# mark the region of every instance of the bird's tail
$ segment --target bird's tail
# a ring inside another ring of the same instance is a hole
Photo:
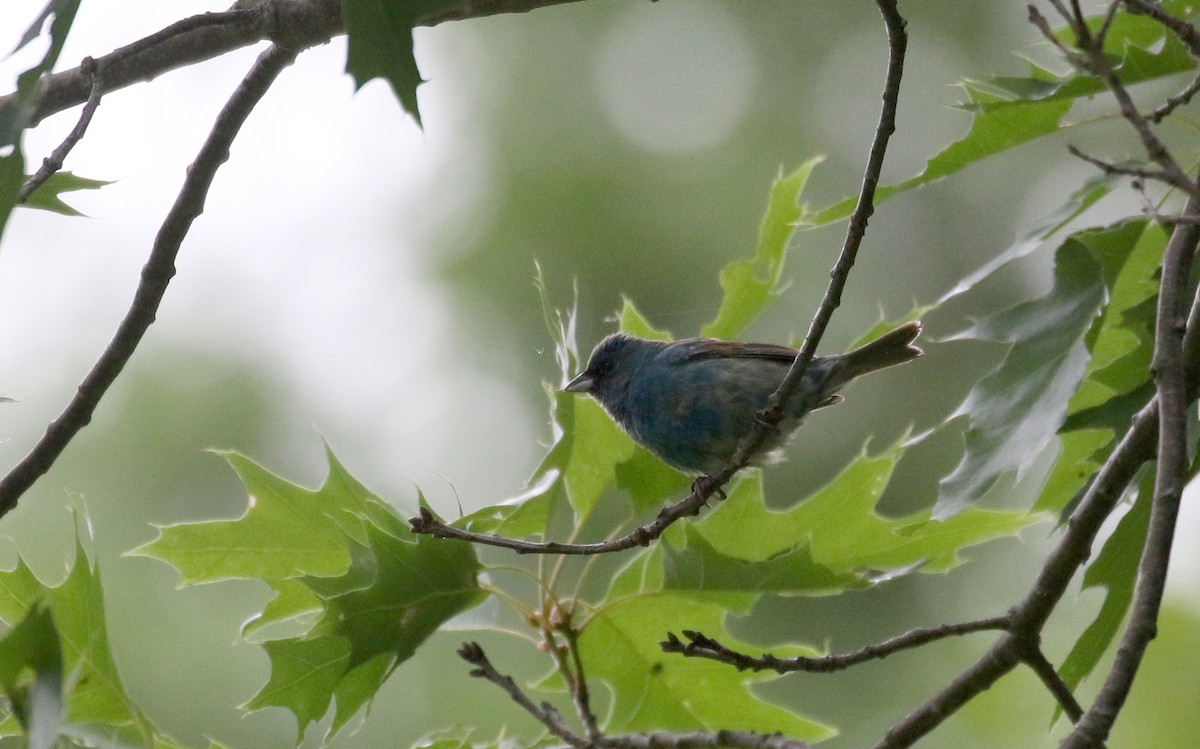
[[[881,369],[909,362],[923,354],[923,350],[913,344],[923,329],[920,321],[913,321],[900,326],[870,342],[841,356],[837,366],[841,373],[841,381],[846,382],[859,376]]]

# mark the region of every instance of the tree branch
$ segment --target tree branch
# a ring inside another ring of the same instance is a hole
[[[131,305],[108,346],[80,385],[74,397],[60,416],[49,425],[45,434],[29,454],[0,481],[0,517],[13,509],[24,492],[51,467],[77,432],[89,423],[98,402],[119,374],[153,321],[168,284],[175,273],[174,261],[192,223],[203,211],[207,194],[217,170],[229,158],[229,148],[249,114],[281,71],[294,60],[298,50],[274,46],[261,55],[219,114],[208,137],[188,170],[181,190],[158,232]]]
[[[504,690],[519,706],[544,725],[550,733],[566,742],[569,746],[576,747],[589,746],[589,741],[573,733],[564,726],[561,717],[553,707],[547,703],[538,706],[521,689],[511,677],[498,672],[490,662],[480,645],[474,641],[463,644],[457,652],[459,656],[476,668],[470,672],[471,676],[485,679]]]
[[[872,660],[881,659],[898,652],[919,647],[949,637],[984,631],[1008,629],[1008,617],[995,617],[976,621],[919,629],[843,654],[833,654],[822,657],[804,657],[780,658],[768,653],[755,657],[730,649],[715,640],[695,631],[684,630],[683,634],[689,641],[685,643],[672,633],[668,633],[667,640],[661,643],[664,652],[676,653],[689,657],[699,657],[726,663],[738,669],[755,671],[770,670],[782,673],[797,671],[812,672],[835,672]]]
[[[1062,749],[1083,749],[1097,746],[1106,739],[1127,697],[1147,647],[1156,634],[1158,613],[1164,589],[1181,497],[1187,478],[1188,463],[1187,422],[1187,376],[1184,357],[1184,302],[1190,271],[1200,236],[1200,227],[1189,224],[1176,227],[1164,253],[1155,330],[1155,350],[1151,368],[1157,388],[1158,442],[1154,497],[1148,529],[1138,572],[1138,582],[1130,622],[1123,636],[1112,667],[1095,701],[1061,745]],[[1193,214],[1200,209],[1200,199],[1193,195],[1184,213]]]
[[[896,0],[876,0],[887,30],[889,55],[879,122],[871,145],[857,203],[850,218],[846,236],[840,254],[830,274],[830,282],[811,322],[804,341],[787,375],[770,398],[753,431],[743,441],[733,459],[731,466],[715,478],[721,486],[738,470],[744,467],[749,459],[772,433],[783,416],[786,404],[796,390],[813,358],[834,311],[840,306],[842,294],[874,210],[874,197],[880,177],[889,139],[894,131],[907,44],[906,21],[899,13]]]
[[[1035,673],[1058,702],[1064,713],[1073,723],[1078,722],[1083,712],[1082,708],[1067,685],[1062,679],[1055,668],[1040,649],[1035,648],[1022,659]]]
[[[1090,555],[1092,545],[1100,529],[1143,464],[1154,457],[1159,427],[1159,402],[1157,395],[1133,417],[1129,428],[1096,475],[1069,521],[1063,537],[1048,557],[1028,594],[1010,610],[1011,630],[993,649],[935,696],[891,729],[875,749],[898,749],[909,746],[948,717],[971,698],[989,687],[1018,663],[1021,644],[1012,634],[1030,637],[1040,633],[1067,589],[1072,578]],[[1199,290],[1194,300],[1182,346],[1186,363],[1187,403],[1195,402],[1200,384],[1200,294]],[[1193,236],[1194,224],[1176,225],[1172,241],[1181,234]]]
[[[63,167],[64,161],[76,144],[83,138],[95,112],[99,105],[103,88],[103,82],[98,65],[91,57],[83,59],[80,68],[91,77],[91,85],[89,95],[75,126],[63,141],[43,162],[38,171],[27,180],[18,191],[17,203],[25,203],[33,193]]]
[[[151,80],[169,71],[214,58],[234,50],[267,40],[301,50],[327,42],[331,38],[344,33],[340,0],[265,0],[249,8],[217,13],[206,13],[184,19],[138,41],[95,60],[105,71],[103,93]],[[460,0],[456,3],[448,0],[442,9],[418,20],[417,25],[430,26],[451,21],[527,11],[579,0]],[[44,77],[42,84],[45,90],[31,121],[31,126],[51,115],[85,102],[90,92],[90,76],[79,67]],[[1,103],[9,97],[0,97]]]

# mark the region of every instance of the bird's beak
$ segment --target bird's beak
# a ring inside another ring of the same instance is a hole
[[[590,392],[595,382],[594,377],[585,371],[569,382],[563,389],[565,392],[580,393],[586,393]]]

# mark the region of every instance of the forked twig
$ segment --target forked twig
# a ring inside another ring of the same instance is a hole
[[[92,79],[88,98],[81,111],[80,116],[75,125],[60,145],[52,151],[51,155],[45,158],[40,168],[19,189],[17,203],[25,203],[34,192],[62,168],[67,155],[84,136],[101,99],[103,82],[98,64],[91,58],[87,56],[80,65],[80,69]]]

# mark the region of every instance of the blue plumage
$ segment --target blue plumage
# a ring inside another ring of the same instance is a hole
[[[617,333],[602,340],[595,348],[584,371],[565,387],[566,391],[591,394],[624,431],[664,461],[687,474],[713,475],[724,468],[798,354],[795,349],[771,344],[737,343],[695,337],[668,343]],[[800,387],[789,401],[777,435],[767,440],[754,462],[771,462],[778,457],[776,451],[811,410],[840,402],[837,390],[859,375],[910,361],[923,353],[913,343],[922,329],[919,322],[908,323],[845,355],[813,358]]]

